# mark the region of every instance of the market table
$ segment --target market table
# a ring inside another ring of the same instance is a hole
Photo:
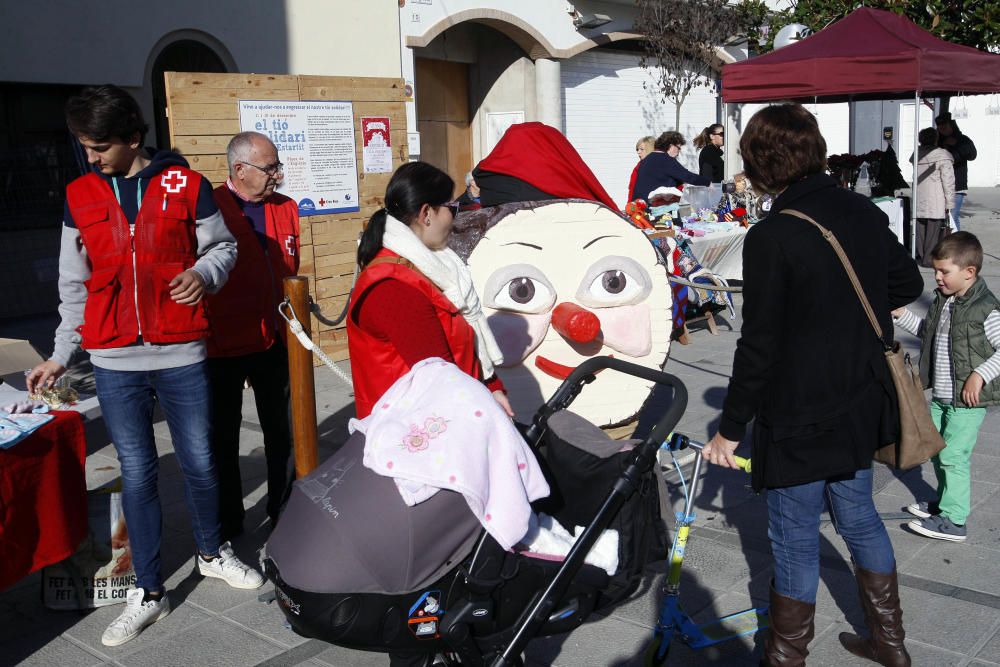
[[[908,245],[907,240],[905,236],[904,225],[905,218],[902,198],[890,197],[881,197],[871,199],[889,218],[889,224],[890,228],[904,246]]]
[[[45,566],[59,562],[73,554],[88,532],[87,495],[85,469],[86,447],[82,415],[74,411],[53,411],[54,419],[11,448],[0,451],[0,591]]]
[[[731,231],[707,233],[703,236],[690,238],[689,245],[702,266],[709,271],[728,280],[742,280],[743,274],[743,248],[746,236],[747,230],[741,227]]]

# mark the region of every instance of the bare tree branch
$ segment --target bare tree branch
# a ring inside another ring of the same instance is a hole
[[[735,36],[745,33],[740,15],[724,0],[637,0],[639,12],[635,27],[644,35],[645,52],[639,64],[651,72],[658,92],[664,101],[671,101],[675,106],[676,123],[679,127],[681,107],[691,92],[699,88],[706,88],[713,92],[716,88],[715,70],[711,63],[715,62],[714,50]]]

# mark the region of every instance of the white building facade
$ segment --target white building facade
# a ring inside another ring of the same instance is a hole
[[[635,142],[641,137],[676,129],[690,139],[721,117],[719,99],[713,88],[698,88],[682,104],[680,128],[675,128],[675,108],[657,93],[648,72],[640,67],[641,43],[634,27],[637,11],[633,0],[567,3],[556,0],[405,0],[399,13],[403,77],[414,93],[408,108],[408,124],[418,135],[411,138],[411,153],[446,169],[457,181],[491,150],[504,129],[514,122],[541,121],[563,131],[616,203],[624,207],[629,176],[636,163]],[[697,152],[689,142],[680,160],[689,168],[697,171]],[[607,20],[594,28],[583,27]]]

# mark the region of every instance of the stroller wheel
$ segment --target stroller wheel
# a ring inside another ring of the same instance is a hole
[[[525,663],[522,656],[516,656],[510,664],[514,667],[524,667]],[[497,655],[490,656],[485,660],[484,664],[491,664],[492,662],[499,654],[495,654]]]
[[[643,657],[643,667],[660,667],[665,664],[669,655],[670,644],[662,634],[655,634],[653,640],[648,644]]]

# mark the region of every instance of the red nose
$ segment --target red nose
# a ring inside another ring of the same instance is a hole
[[[564,337],[578,343],[585,343],[593,341],[600,332],[600,322],[597,316],[584,308],[572,303],[564,302],[559,304],[554,308],[551,319],[551,323],[555,330]]]

